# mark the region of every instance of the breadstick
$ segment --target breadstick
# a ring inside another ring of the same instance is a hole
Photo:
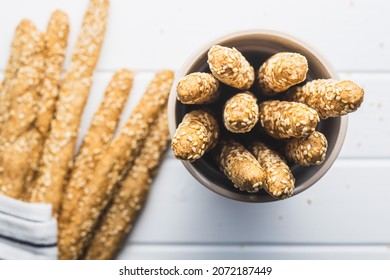
[[[223,115],[224,124],[226,128],[230,131],[234,133],[245,133],[250,131],[256,124],[258,120],[259,108],[257,104],[257,99],[251,92],[246,92],[237,94],[228,100],[225,105]]]
[[[210,150],[216,146],[219,136],[219,130],[218,125],[214,117],[206,111],[202,110],[197,110],[186,114],[178,127],[172,140],[172,147],[175,158],[192,161],[199,159],[206,151]]]
[[[17,138],[17,140],[8,147],[6,152],[1,156],[4,163],[1,167],[0,186],[0,193],[16,199],[19,199],[24,190],[25,181],[30,171],[36,168],[36,164],[38,160],[39,151],[42,144],[42,136],[35,128],[31,128],[21,136]]]
[[[30,20],[24,19],[18,25],[15,31],[14,37],[11,46],[10,54],[5,71],[4,76],[4,82],[14,79],[19,69],[20,68],[27,65],[32,65],[35,63],[41,63],[35,60],[35,55],[41,52],[43,47],[42,36],[34,24]]]
[[[209,67],[213,75],[220,81],[228,85],[236,88],[240,90],[245,90],[249,89],[252,85],[254,80],[254,69],[240,52],[234,48],[223,47],[218,45],[213,45],[210,49],[208,53],[208,61]]]
[[[22,67],[28,65],[32,65],[32,58],[36,52],[39,53],[41,36],[32,22],[28,20],[22,20],[16,28],[13,40],[11,46],[10,54],[5,71],[0,92],[0,133],[2,129],[2,123],[6,121],[9,117],[9,110],[12,87],[15,85],[16,81],[15,81],[18,70]]]
[[[304,104],[294,102],[280,101],[275,100],[273,101],[267,101],[260,104],[260,123],[261,125],[269,135],[277,139],[294,137],[295,138],[299,138],[304,137],[313,132],[320,120],[318,114],[314,109],[310,108]]]
[[[89,190],[89,195],[83,198],[80,202],[78,206],[72,214],[71,220],[66,227],[60,234],[59,243],[60,259],[76,259],[80,257],[88,244],[93,230],[102,212],[113,194],[115,184],[122,179],[127,170],[127,168],[133,161],[139,151],[140,145],[145,138],[149,130],[150,125],[165,104],[173,81],[173,72],[165,70],[158,73],[149,85],[144,95],[138,104],[124,127],[102,155],[100,160],[97,164],[95,170],[91,179],[84,188]]]
[[[269,148],[262,142],[257,141],[251,145],[250,150],[254,155],[259,162],[261,166],[265,171],[266,175],[266,179],[265,183],[264,188],[269,194],[275,198],[279,199],[283,199],[288,197],[292,195],[294,190],[295,179],[289,167],[282,156],[278,153],[274,151]]]
[[[291,161],[295,163],[303,166],[318,165],[322,163],[325,159],[328,145],[326,137],[322,133],[315,131],[307,137],[299,139],[288,139],[285,148],[285,153],[287,158]]]
[[[195,72],[188,75],[182,78],[179,82],[177,86],[177,98],[181,103],[186,104],[206,104],[211,103],[217,100],[219,96],[219,83],[217,79],[213,75],[206,73]]]
[[[27,20],[23,20],[17,28],[15,38],[11,48],[11,54],[9,64],[6,70],[4,83],[5,91],[2,102],[4,102],[2,111],[3,115],[0,142],[0,146],[8,146],[15,142],[18,136],[27,131],[36,117],[38,95],[37,90],[37,86],[42,76],[43,65],[44,41],[42,34],[37,29],[34,24]]]
[[[59,93],[59,97],[55,119],[51,122],[51,129],[44,146],[37,179],[35,183],[31,187],[31,196],[29,200],[32,202],[47,202],[52,204],[53,208],[53,216],[57,218],[63,188],[64,180],[72,164],[72,160],[81,117],[90,89],[92,82],[92,75],[98,60],[103,40],[106,27],[109,0],[91,0],[87,11],[84,18],[83,25],[75,46],[70,65]]]
[[[54,113],[55,107],[55,103],[57,99],[59,89],[63,63],[65,56],[69,26],[68,16],[64,13],[60,11],[56,11],[51,15],[45,35],[45,43],[44,64],[43,77],[38,88],[39,99],[38,102],[38,110],[36,119],[34,125],[41,135],[40,139],[41,143],[35,151],[38,154],[31,154],[26,162],[31,161],[34,157],[38,162],[29,164],[34,168],[29,170],[27,175],[19,174],[25,177],[25,191],[21,199],[26,200],[31,194],[30,184],[31,184],[38,170],[39,162],[40,157],[42,153],[44,140],[47,136]]]
[[[4,102],[1,110],[7,110],[2,119],[0,138],[0,193],[15,198],[19,198],[24,186],[24,179],[29,169],[32,165],[31,160],[36,157],[30,155],[29,152],[35,152],[38,146],[36,142],[40,140],[35,133],[28,132],[36,116],[37,102],[38,96],[36,88],[42,76],[44,43],[43,38],[37,29],[31,22],[24,20],[19,25],[17,29],[14,41],[11,48],[11,56],[6,72],[6,77],[3,83],[3,87],[2,98]]]
[[[266,177],[264,170],[254,156],[238,142],[230,140],[224,140],[221,144],[220,151],[217,157],[217,159],[220,168],[233,183],[235,187],[243,191],[246,191],[251,193],[260,191],[259,190],[263,187]]]
[[[69,181],[65,188],[65,194],[62,201],[62,206],[59,222],[59,227],[62,228],[69,222],[73,210],[77,207],[80,200],[83,196],[88,194],[88,190],[84,188],[91,179],[94,170],[99,159],[111,140],[119,122],[120,116],[128,97],[133,81],[133,72],[126,70],[121,70],[114,75],[106,90],[104,98],[93,118],[89,129],[85,136],[83,144],[75,161],[73,169],[71,173]]]
[[[292,86],[302,82],[306,79],[306,75],[308,71],[308,63],[305,57],[297,53],[282,52],[276,54],[272,56],[263,63],[259,70],[258,79],[259,86],[263,93],[269,95],[274,95],[281,92],[285,91]]]
[[[304,86],[293,89],[289,93],[289,99],[293,101],[304,103],[317,111],[321,119],[325,119],[329,117],[335,117],[344,115],[356,111],[360,106],[364,98],[364,90],[354,83],[352,81],[346,80],[339,81],[331,79],[321,79],[317,80],[314,80],[305,84]]]
[[[35,126],[41,133],[45,138],[49,130],[50,124],[53,118],[55,107],[55,103],[57,99],[58,95],[63,64],[65,57],[69,27],[69,20],[67,15],[60,11],[55,11],[51,16],[47,28],[45,36],[45,61],[44,76],[38,89],[40,97],[39,100],[40,105],[38,109],[37,118],[35,122]]]
[[[168,143],[169,137],[166,108],[159,116],[155,122],[151,127],[148,135],[133,166],[129,172],[126,178],[122,183],[119,190],[115,195],[96,231],[86,254],[86,259],[111,259],[113,258],[133,226],[137,215],[141,210],[151,185],[155,172],[161,161],[163,154],[166,149]]]

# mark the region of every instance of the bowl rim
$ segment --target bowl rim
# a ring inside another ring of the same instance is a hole
[[[171,138],[173,137],[177,127],[176,116],[176,106],[177,102],[176,93],[177,82],[187,73],[195,61],[203,54],[209,50],[211,46],[238,37],[258,35],[267,35],[291,41],[310,52],[322,65],[333,79],[340,79],[334,68],[322,54],[310,45],[295,37],[279,31],[268,29],[249,29],[233,32],[219,37],[204,44],[191,54],[176,73],[169,97],[168,102],[168,125]],[[305,181],[297,188],[292,197],[308,189],[323,177],[329,170],[337,158],[343,145],[346,135],[348,123],[348,115],[340,116],[340,124],[337,138],[332,151],[327,157],[327,159],[315,173],[310,178]],[[237,201],[262,203],[280,201],[271,197],[267,200],[260,196],[249,196],[245,193],[241,194],[236,192],[232,192],[212,182],[195,168],[189,161],[180,160],[191,175],[204,186],[210,190],[220,195]]]

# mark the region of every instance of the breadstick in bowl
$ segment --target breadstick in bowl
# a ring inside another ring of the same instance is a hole
[[[234,96],[227,101],[224,107],[223,117],[225,128],[234,133],[245,133],[250,131],[256,124],[258,120],[259,110],[256,97],[250,92],[246,92],[244,93],[239,93]]]
[[[241,90],[248,90],[252,85],[254,81],[254,70],[253,68],[242,54],[238,50],[234,48],[230,48],[218,45],[213,45],[210,49],[208,53],[208,58],[207,62],[212,73],[218,80],[228,85]]]
[[[274,101],[266,101],[260,104],[260,124],[269,135],[277,139],[290,138],[292,137],[297,138],[305,137],[314,131],[320,120],[317,112],[313,109],[304,104],[293,102],[273,100]]]
[[[217,160],[220,168],[233,183],[235,187],[241,190],[249,192],[257,192],[262,189],[266,178],[265,172],[256,159],[246,148],[236,141],[230,140],[225,140],[220,143],[219,152],[217,156]]]
[[[285,151],[286,157],[291,161],[302,166],[319,165],[325,160],[328,144],[326,137],[320,132],[316,131],[306,137],[298,139],[286,139]]]
[[[175,158],[192,161],[199,159],[206,151],[210,150],[216,146],[219,136],[219,130],[218,125],[214,117],[209,112],[202,110],[195,110],[185,115],[182,121],[179,125],[172,140],[172,144],[171,144]]]
[[[321,119],[340,116],[356,111],[362,103],[364,98],[364,90],[352,81],[346,80],[342,80],[340,81],[332,79],[319,79],[306,83],[304,86],[291,89],[288,95],[289,99],[296,102],[300,102],[305,104],[317,111]]]
[[[177,86],[177,98],[181,103],[186,104],[206,104],[211,103],[217,100],[219,96],[219,83],[217,79],[212,75],[207,73],[195,72],[197,73],[192,73],[182,78],[179,82]]]
[[[148,135],[144,142],[139,154],[136,159],[126,178],[120,185],[120,189],[115,195],[105,214],[95,232],[92,240],[86,254],[86,259],[113,259],[118,250],[123,243],[127,235],[133,227],[137,214],[141,211],[156,172],[168,143],[169,135],[167,120],[167,111],[166,107],[151,127]]]
[[[306,79],[306,75],[308,71],[308,63],[305,57],[297,53],[282,52],[276,54],[272,56],[263,63],[259,70],[258,79],[258,83],[260,88],[264,94],[271,96],[281,92],[285,91],[294,85],[302,82]]]
[[[288,197],[292,195],[294,189],[295,179],[291,171],[283,157],[280,154],[266,146],[264,143],[257,141],[250,146],[250,150],[259,162],[261,166],[265,171],[266,175],[266,179],[265,183],[264,188],[269,194],[275,198],[279,199],[283,199]]]

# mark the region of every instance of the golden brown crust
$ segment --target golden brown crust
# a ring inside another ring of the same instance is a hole
[[[203,156],[205,152],[215,147],[218,141],[219,135],[219,130],[218,125],[214,117],[209,112],[202,110],[195,110],[185,115],[182,121],[179,125],[172,140],[171,146],[175,157],[179,159],[193,161],[198,159]]]
[[[106,90],[104,98],[99,107],[92,120],[91,125],[84,138],[84,141],[76,158],[72,172],[71,172],[69,181],[65,188],[65,194],[62,200],[61,213],[59,220],[59,225],[60,229],[66,226],[69,221],[73,211],[77,207],[80,200],[83,196],[88,195],[88,190],[84,188],[91,179],[96,165],[102,154],[106,149],[113,136],[118,125],[121,113],[125,105],[131,88],[133,83],[133,72],[126,70],[122,70],[115,73]]]
[[[55,105],[58,95],[63,65],[65,57],[69,27],[69,20],[67,15],[60,11],[55,11],[51,16],[47,28],[45,36],[45,56],[44,61],[45,65],[43,78],[38,89],[39,96],[39,106],[35,123],[35,126],[45,138],[50,128],[50,124],[54,115]]]
[[[257,192],[263,187],[266,177],[264,170],[254,156],[238,142],[230,140],[225,140],[221,142],[220,152],[217,157],[220,168],[233,183],[235,187],[243,191],[251,192]]]
[[[5,73],[4,88],[5,92],[2,98],[4,98],[2,106],[2,121],[0,143],[1,146],[6,146],[11,144],[16,141],[17,137],[27,131],[36,117],[38,96],[37,87],[42,77],[44,48],[44,41],[43,37],[34,24],[27,20],[23,20],[17,27],[15,37],[11,49],[10,60]]]
[[[30,167],[33,166],[32,160],[35,158],[34,154],[30,155],[30,152],[34,153],[42,142],[39,134],[31,127],[36,117],[38,95],[36,87],[39,83],[42,76],[43,66],[44,41],[42,35],[30,21],[24,20],[18,26],[15,33],[15,37],[11,47],[11,53],[5,76],[3,83],[3,90],[1,94],[1,110],[3,114],[1,119],[0,148],[0,193],[15,198],[19,198],[22,193],[24,187],[24,183]]]
[[[30,187],[33,182],[38,171],[39,162],[43,149],[43,144],[48,134],[51,122],[54,116],[55,105],[58,95],[60,84],[62,69],[65,57],[69,27],[69,23],[68,16],[64,13],[60,11],[55,11],[51,16],[47,28],[45,35],[44,33],[45,43],[44,63],[43,76],[37,89],[39,95],[37,116],[34,125],[41,135],[41,143],[35,151],[38,154],[31,154],[28,160],[34,158],[37,162],[30,164],[33,168],[29,170],[26,176],[25,187],[25,191],[23,194],[22,199],[26,200],[30,197],[31,193]]]
[[[252,85],[254,81],[254,69],[240,52],[234,48],[230,48],[217,45],[213,45],[210,49],[208,53],[208,61],[209,67],[213,75],[220,81],[228,85],[236,88],[240,90],[248,90]]]
[[[225,127],[230,131],[234,133],[245,133],[250,131],[256,124],[258,120],[259,110],[256,97],[250,92],[246,92],[237,94],[231,98],[227,101],[224,107],[223,118]]]
[[[322,163],[325,159],[328,145],[326,137],[322,133],[315,131],[307,137],[299,139],[288,139],[285,148],[285,153],[287,158],[291,161],[295,163],[303,166],[318,165]]]
[[[41,160],[37,179],[31,187],[31,195],[28,201],[35,202],[44,202],[51,203],[53,207],[53,216],[57,218],[65,178],[72,165],[74,150],[81,117],[92,83],[92,75],[98,60],[105,32],[108,12],[108,0],[91,0],[90,4],[83,20],[83,25],[74,49],[69,69],[66,74],[63,84],[60,90],[55,119],[51,122],[51,130],[45,143]]]
[[[35,128],[31,128],[22,135],[13,143],[9,146],[4,154],[2,159],[5,164],[1,166],[0,189],[0,193],[19,200],[25,189],[25,181],[31,179],[27,177],[32,175],[31,170],[36,170],[36,164],[38,161],[39,152],[43,141],[42,136]]]
[[[108,16],[109,4],[110,0],[90,0],[89,6],[84,17],[82,27],[72,53],[70,65],[65,77],[65,80],[77,80],[85,78],[90,78],[93,74],[100,55],[101,49],[105,34]]]
[[[260,104],[260,124],[269,135],[277,139],[288,138],[299,138],[304,137],[313,132],[320,120],[316,111],[303,104],[295,102],[281,101],[273,100],[275,101],[266,101]]]
[[[20,22],[15,31],[14,37],[11,46],[10,54],[8,62],[5,70],[4,77],[5,81],[13,79],[16,75],[20,67],[28,65],[34,65],[34,63],[41,63],[34,58],[37,54],[41,53],[43,48],[42,35],[35,26],[30,20],[25,19]]]
[[[12,87],[14,87],[18,70],[22,67],[28,65],[32,65],[32,60],[34,60],[35,55],[40,52],[41,42],[41,36],[33,23],[28,20],[22,20],[18,25],[15,31],[13,40],[11,44],[10,54],[4,74],[4,78],[2,82],[2,87],[0,93],[0,132],[2,129],[3,124],[9,117],[9,110]]]
[[[282,156],[275,151],[267,147],[264,143],[258,141],[251,145],[250,150],[254,155],[259,162],[261,166],[264,170],[266,174],[266,179],[265,183],[264,188],[269,194],[275,198],[280,199],[284,199],[292,195],[294,190],[295,179],[289,167]]]
[[[347,80],[319,79],[307,83],[302,87],[298,87],[289,91],[289,99],[293,101],[304,103],[317,111],[321,119],[325,119],[329,117],[335,117],[344,115],[356,111],[360,106],[364,98],[364,90],[351,81]]]
[[[148,193],[150,187],[156,170],[160,163],[164,152],[168,144],[169,136],[167,117],[166,109],[160,114],[155,123],[151,126],[150,131],[133,166],[129,172],[126,178],[121,184],[119,191],[115,195],[104,216],[95,232],[89,248],[86,255],[86,259],[113,259],[120,246],[133,226],[137,215],[141,210]]]
[[[147,135],[150,126],[153,122],[158,113],[165,104],[169,94],[173,80],[173,71],[163,70],[158,73],[149,85],[145,93],[117,138],[113,140],[107,149],[102,155],[100,160],[96,166],[93,176],[85,188],[89,190],[89,195],[82,199],[76,209],[72,214],[71,220],[59,238],[60,259],[75,259],[79,258],[90,241],[91,235],[101,214],[107,205],[113,194],[115,185],[122,179],[128,168],[133,162],[140,148],[140,145]]]
[[[308,63],[305,57],[297,53],[282,52],[276,54],[272,56],[263,63],[259,70],[258,77],[258,82],[262,92],[268,95],[274,95],[281,92],[285,91],[292,86],[302,82],[306,79],[306,75],[308,71]]]
[[[179,82],[177,86],[177,98],[181,103],[186,104],[208,104],[213,102],[217,100],[219,96],[219,83],[217,79],[213,75],[206,73],[195,72],[185,76]]]

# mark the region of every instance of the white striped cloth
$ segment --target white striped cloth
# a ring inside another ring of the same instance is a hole
[[[1,195],[0,196],[0,259],[58,259],[57,238],[57,220],[52,218],[52,208],[50,204],[34,203],[29,203],[17,200]]]

